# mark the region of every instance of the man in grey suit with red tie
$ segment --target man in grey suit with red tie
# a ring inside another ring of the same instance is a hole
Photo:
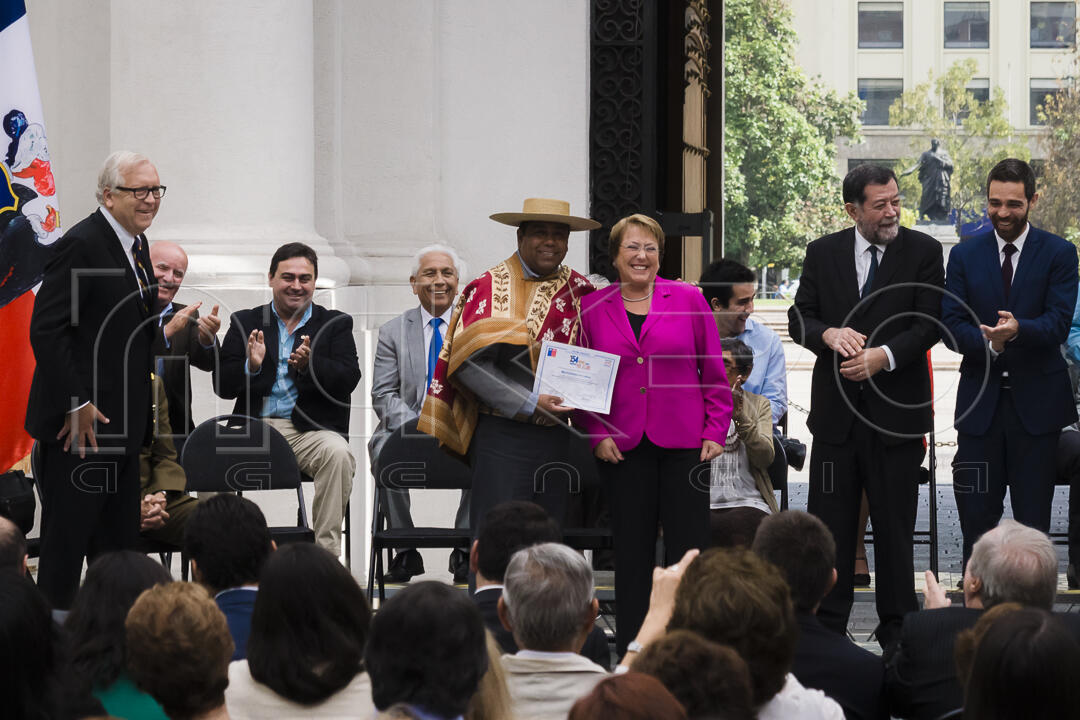
[[[1047,533],[1049,529],[1055,479],[1055,457],[1061,428],[1077,420],[1067,366],[1060,348],[1067,338],[1077,297],[1077,251],[1069,241],[1029,225],[1028,213],[1037,203],[1034,172],[1025,161],[1006,158],[990,171],[987,182],[987,211],[994,228],[957,245],[950,253],[942,315],[945,343],[963,355],[955,411],[958,447],[953,464],[954,488],[963,536],[964,561],[970,557],[973,544],[1001,518],[1005,493],[1009,488],[1015,520]]]
[[[39,444],[40,458],[36,468],[43,495],[42,535],[38,584],[54,608],[68,609],[78,588],[84,556],[133,547],[138,542],[140,518],[139,451],[149,436],[151,395],[151,345],[157,325],[152,319],[153,279],[145,235],[158,210],[165,189],[148,158],[132,152],[116,152],[106,160],[98,179],[98,210],[69,230],[58,242],[35,301],[30,333],[36,364],[26,416],[26,428]]]
[[[435,440],[417,429],[417,421],[448,326],[460,278],[461,260],[452,248],[442,245],[430,245],[417,252],[410,278],[411,289],[419,300],[419,305],[393,318],[380,327],[373,368],[372,405],[380,421],[368,444],[373,476],[384,471],[386,463],[379,460],[384,447],[389,444],[393,455],[427,463],[440,472],[458,472],[466,476],[471,473],[464,464],[440,450]],[[414,548],[398,551],[383,578],[389,582],[404,582],[424,572],[422,557]],[[413,527],[408,489],[388,489],[384,494],[388,525],[397,528]],[[456,582],[465,582],[468,571],[468,556],[463,550],[454,550],[448,567]],[[469,491],[462,491],[454,525],[460,529],[469,527]]]

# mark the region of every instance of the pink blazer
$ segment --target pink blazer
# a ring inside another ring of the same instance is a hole
[[[586,296],[581,300],[582,326],[579,342],[584,346],[621,356],[609,415],[575,412],[574,421],[589,436],[593,448],[606,437],[612,437],[621,452],[636,447],[645,433],[658,446],[672,448],[699,448],[705,439],[723,444],[727,436],[732,410],[731,392],[724,370],[719,334],[710,307],[697,287],[656,277],[652,304],[638,340],[631,329],[617,283]]]

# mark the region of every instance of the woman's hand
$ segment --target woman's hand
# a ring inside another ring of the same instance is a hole
[[[720,455],[724,452],[724,446],[711,440],[705,440],[702,445],[700,460],[702,462],[708,461]]]
[[[617,447],[614,441],[611,437],[606,437],[594,448],[594,455],[602,461],[610,463],[618,463],[624,459]]]

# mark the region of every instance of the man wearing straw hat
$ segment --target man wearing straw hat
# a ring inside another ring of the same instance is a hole
[[[521,213],[497,213],[491,219],[517,228],[517,252],[467,285],[454,311],[421,414],[419,429],[436,437],[445,449],[469,458],[473,471],[471,526],[475,530],[489,508],[508,500],[536,501],[561,524],[565,515],[568,491],[577,482],[576,469],[567,461],[574,436],[568,431],[566,419],[570,410],[559,397],[533,392],[534,374],[543,340],[574,343],[579,329],[580,298],[595,289],[584,276],[563,265],[570,232],[599,228],[598,221],[571,215],[568,201],[532,198],[525,200]]]

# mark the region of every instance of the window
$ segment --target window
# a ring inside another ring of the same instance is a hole
[[[1030,48],[1069,48],[1075,44],[1076,29],[1075,2],[1032,2],[1030,6]]]
[[[989,48],[989,24],[990,2],[944,2],[944,48]]]
[[[903,48],[903,2],[858,2],[858,28],[859,34],[858,47],[863,48]]]
[[[847,171],[849,172],[860,165],[869,164],[890,168],[895,170],[898,160],[894,159],[866,158],[849,158],[847,162]]]
[[[983,78],[972,78],[966,88],[966,91],[974,97],[975,104],[980,105],[987,103],[990,98],[990,86],[989,79]],[[959,124],[970,114],[970,110],[966,109],[961,111],[957,114],[956,123]]]
[[[1057,92],[1061,89],[1060,82],[1056,79],[1031,79],[1030,83],[1029,118],[1030,125],[1040,125],[1044,124],[1038,119],[1038,112],[1039,108],[1044,102],[1047,97]]]
[[[866,103],[866,108],[863,113],[861,119],[863,125],[887,125],[889,121],[889,108],[893,102],[899,99],[903,92],[903,79],[858,79],[858,97]]]

